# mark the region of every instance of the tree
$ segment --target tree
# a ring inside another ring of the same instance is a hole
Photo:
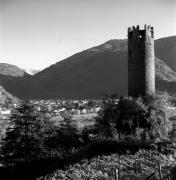
[[[6,137],[3,139],[2,144],[2,153],[6,161],[15,163],[19,161],[28,162],[34,160],[40,159],[42,156],[46,155],[46,151],[44,146],[44,142],[45,140],[51,132],[51,126],[42,114],[35,111],[34,107],[29,103],[25,103],[27,104],[23,104],[15,109],[10,118],[10,126],[7,130]]]
[[[168,110],[168,104],[170,104],[169,99],[166,95],[166,97],[157,96],[153,102],[148,105],[149,113],[149,120],[151,124],[150,133],[152,138],[164,138],[168,137],[169,134],[172,130],[172,123],[169,119]]]
[[[96,102],[93,100],[89,100],[87,104],[88,107],[92,108],[96,106]]]
[[[117,111],[117,106],[114,100],[115,99],[107,98],[103,100],[103,104],[101,109],[98,113],[98,115],[96,119],[96,129],[99,136],[108,138],[109,137],[113,137],[116,133],[115,127],[115,123],[117,119],[118,114]]]
[[[48,146],[56,149],[62,153],[63,155],[66,151],[67,155],[68,155],[73,148],[79,146],[79,135],[78,131],[76,127],[73,123],[71,117],[68,112],[65,112],[62,116],[64,120],[60,124],[57,128],[56,131],[55,135],[53,137],[49,138],[47,142]]]
[[[71,117],[68,113],[65,113],[63,116],[64,120],[63,123],[62,123],[60,128],[62,136],[60,137],[62,137],[62,141],[61,141],[63,146],[65,150],[69,153],[69,152],[72,148],[77,146],[78,140],[78,131],[75,124],[74,125]]]
[[[168,117],[167,109],[169,102],[165,101],[169,98],[161,98],[157,96],[156,98],[150,97],[152,98],[143,100],[142,98],[133,99],[135,98],[121,98],[117,104],[115,100],[111,99],[104,99],[102,110],[98,114],[98,116],[96,120],[97,124],[97,130],[100,135],[104,137],[115,137],[117,132],[121,139],[122,135],[125,137],[129,136],[137,137],[140,139],[147,139],[152,138],[150,139],[158,138],[167,137],[169,133],[172,129],[172,124]]]
[[[172,129],[172,124],[170,120],[169,120],[167,108],[169,103],[169,99],[167,97],[163,96],[157,96],[156,94],[156,97],[152,97],[151,96],[149,100],[142,101],[144,100],[141,98],[134,99],[132,98],[126,98],[122,100],[119,101],[118,106],[118,114],[119,114],[116,125],[118,132],[128,135],[138,135],[140,139],[141,138],[147,139],[148,138],[152,139],[168,137],[169,133]]]
[[[143,129],[150,128],[150,123],[148,117],[148,109],[147,105],[145,105],[142,99],[142,98],[135,99],[131,98],[125,98],[120,100],[117,106],[118,111],[117,109],[118,117],[116,123],[116,128],[118,132],[123,134],[130,135],[134,135],[136,131],[143,128]]]

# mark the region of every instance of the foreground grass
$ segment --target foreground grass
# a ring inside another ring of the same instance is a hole
[[[158,173],[158,162],[161,164],[163,176],[167,175],[172,167],[176,166],[176,153],[171,154],[166,156],[166,155],[159,154],[153,151],[141,150],[132,155],[128,154],[124,155],[115,154],[98,156],[90,159],[86,159],[74,164],[67,167],[63,170],[58,170],[44,177],[41,177],[37,179],[40,180],[44,180],[42,179],[49,180],[61,179],[65,180],[70,179],[81,180],[86,180],[90,179],[95,180],[101,179],[102,180],[107,180],[114,179],[115,174],[114,176],[115,169],[119,169],[119,161],[122,163],[121,168],[121,175],[122,179],[144,179],[154,172],[156,172],[156,177]]]

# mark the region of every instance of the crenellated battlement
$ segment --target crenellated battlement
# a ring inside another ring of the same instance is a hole
[[[135,26],[137,27],[133,26],[128,28],[128,35],[130,38],[134,37],[133,34],[136,35],[138,35],[141,39],[141,36],[147,35],[152,37],[153,39],[154,37],[154,28],[150,25],[146,25],[146,23],[142,29],[141,30],[139,25]]]

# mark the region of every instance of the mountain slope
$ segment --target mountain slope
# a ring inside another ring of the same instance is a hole
[[[101,45],[94,47],[74,55],[47,68],[33,76],[24,80],[17,80],[19,81],[12,80],[8,84],[9,80],[6,76],[6,81],[2,82],[7,89],[15,95],[22,98],[80,98],[101,97],[106,94],[110,94],[117,93],[120,95],[127,95],[127,40],[111,40]],[[174,61],[174,52],[170,50],[169,46],[166,46],[164,56],[163,56],[162,41],[165,43],[171,41],[169,36],[168,38],[160,39],[155,41],[155,49],[157,49],[157,54],[159,54],[161,59],[156,58],[156,87],[163,90],[163,88],[166,86],[162,84],[168,83],[165,90],[170,91],[175,91],[171,86],[176,83],[176,73],[170,67],[166,65],[170,60]],[[161,57],[166,57],[164,59]]]
[[[165,63],[175,71],[176,71],[176,36],[170,36],[172,37],[162,38],[155,41],[155,53],[156,57],[160,58],[160,59],[164,60]]]
[[[124,44],[126,47],[126,40],[121,40],[117,43],[113,41],[109,42],[97,47],[93,48],[74,55],[70,57],[63,61],[59,62],[54,65],[35,75],[32,80],[32,85],[35,95],[39,96],[43,98],[48,97],[56,97],[71,98],[75,97],[77,98],[94,97],[98,97],[103,96],[106,94],[118,92],[121,94],[127,93],[123,90],[126,86],[127,62],[123,60],[126,59],[126,53],[123,52],[126,48],[123,48]],[[122,43],[122,49],[121,47]]]
[[[1,86],[0,87],[0,107],[7,107],[5,108],[9,107],[14,104],[18,104],[20,101],[20,100],[9,93]]]
[[[5,63],[0,63],[0,74],[2,75],[16,77],[23,77],[28,75],[26,72],[14,65],[12,65]]]
[[[161,60],[157,58],[155,58],[155,67],[156,65],[155,69],[156,77],[158,80],[163,80],[169,82],[176,82],[176,72],[174,71]]]
[[[18,67],[14,65],[12,65],[5,63],[0,63],[0,83],[1,91],[3,87],[7,90],[11,92],[11,94],[20,94],[17,92],[20,92],[21,88],[22,87],[24,87],[25,82],[29,79],[30,79],[31,76],[23,70]],[[14,97],[13,96],[9,94],[10,95],[6,97]],[[15,96],[14,98],[11,99],[15,99]],[[5,92],[5,90],[2,91]],[[8,98],[4,98],[6,99]],[[23,89],[25,88],[22,88]]]

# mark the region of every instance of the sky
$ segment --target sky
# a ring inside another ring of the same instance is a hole
[[[134,25],[139,25],[142,27],[146,24],[150,24],[154,27],[155,39],[169,36],[176,35],[176,0],[0,0],[0,62],[3,62],[16,65],[24,69],[42,69],[47,67],[76,53],[81,51],[103,43],[111,39],[127,39],[127,28]]]

